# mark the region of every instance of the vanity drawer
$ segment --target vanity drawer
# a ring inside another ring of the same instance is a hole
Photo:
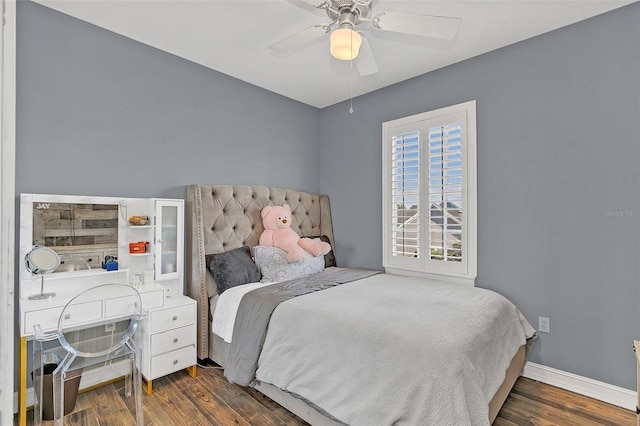
[[[120,297],[112,298],[105,300],[105,317],[109,318],[127,314],[134,311],[136,299],[134,296],[124,296]],[[162,306],[164,301],[164,293],[161,289],[160,291],[155,291],[143,293],[140,294],[143,308],[146,309],[150,309]]]
[[[94,301],[71,306],[67,311],[70,317],[66,322],[66,326],[76,325],[99,320],[102,318],[102,301]],[[39,323],[44,331],[49,331],[56,330],[58,325],[58,321],[64,307],[59,307],[55,308],[34,311],[25,313],[25,331],[33,331],[33,326]]]
[[[191,303],[187,305],[183,305],[158,311],[151,312],[149,317],[150,333],[156,333],[162,331],[185,326],[195,324],[195,305]]]
[[[39,324],[43,331],[47,332],[56,330],[60,314],[63,312],[63,306],[58,308],[44,309],[42,310],[25,313],[24,332],[30,334],[34,333],[33,326]]]
[[[176,371],[195,365],[196,361],[196,350],[195,346],[189,346],[178,350],[164,354],[152,357],[151,364],[151,377],[154,378],[161,377]]]
[[[126,315],[133,313],[136,309],[137,297],[132,295],[120,297],[107,299],[105,301],[105,318],[110,318],[119,316]]]
[[[195,324],[155,334],[151,336],[151,355],[153,356],[188,346],[195,345],[196,343],[196,333]]]
[[[143,308],[147,310],[150,309],[160,307],[164,305],[164,290],[158,290],[156,291],[152,291],[140,293]]]

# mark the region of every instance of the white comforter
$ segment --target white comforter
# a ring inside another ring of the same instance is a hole
[[[535,331],[515,306],[505,298],[489,290],[412,278],[381,274],[326,290],[295,298],[280,304],[273,313],[256,374],[257,380],[269,383],[301,397],[339,421],[352,425],[488,425],[488,404],[505,377],[505,373],[515,353]]]

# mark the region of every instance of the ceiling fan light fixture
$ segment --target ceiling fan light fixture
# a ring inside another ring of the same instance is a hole
[[[333,31],[330,36],[330,53],[336,58],[342,60],[350,60],[357,57],[362,41],[361,35],[357,32],[349,28],[340,28]]]

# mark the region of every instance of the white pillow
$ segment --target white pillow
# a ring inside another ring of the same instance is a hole
[[[295,262],[288,263],[286,252],[279,248],[267,246],[254,246],[254,260],[262,275],[261,282],[277,282],[289,280],[309,275],[320,272],[324,269],[324,256],[315,257],[308,253],[301,259]]]

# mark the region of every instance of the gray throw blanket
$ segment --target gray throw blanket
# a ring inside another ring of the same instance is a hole
[[[256,289],[243,296],[237,312],[227,363],[225,367],[224,374],[230,382],[246,386],[254,380],[260,354],[271,315],[276,307],[281,303],[292,298],[326,289],[374,275],[380,273],[378,271],[344,268],[331,268],[322,272],[309,276],[282,282]]]

